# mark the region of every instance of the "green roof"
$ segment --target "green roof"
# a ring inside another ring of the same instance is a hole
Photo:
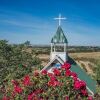
[[[61,27],[59,26],[57,30],[55,35],[54,36],[51,41],[51,43],[68,43],[68,42],[65,35],[64,34],[64,33]]]
[[[79,78],[80,79],[85,81],[87,85],[88,88],[94,93],[96,93],[96,81],[91,78],[85,71],[86,70],[81,69],[81,68],[73,59],[69,57],[69,61],[68,59],[69,63],[71,63],[71,69],[72,71],[77,73]]]

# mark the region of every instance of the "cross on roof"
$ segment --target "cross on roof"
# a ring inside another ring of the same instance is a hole
[[[59,27],[61,24],[61,20],[65,20],[66,18],[61,16],[61,14],[59,14],[58,18],[54,18],[55,20],[59,20]]]

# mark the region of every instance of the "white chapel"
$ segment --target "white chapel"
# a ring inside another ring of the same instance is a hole
[[[52,37],[51,42],[51,47],[50,58],[49,63],[39,72],[42,72],[42,70],[46,70],[51,73],[53,73],[53,69],[56,68],[60,69],[61,68],[61,64],[62,65],[66,62],[70,63],[71,65],[71,71],[75,72],[75,74],[76,72],[79,78],[80,79],[85,81],[87,85],[87,89],[91,95],[95,95],[93,94],[96,93],[96,81],[95,81],[85,72],[86,71],[82,69],[72,58],[68,56],[68,41],[61,27],[61,20],[67,19],[63,17],[62,17],[60,13],[58,18],[54,18],[59,21],[59,24],[56,32],[54,36]]]
[[[61,17],[61,15],[60,13],[58,18],[54,18],[57,20],[58,19],[59,20],[59,24],[56,32],[54,36],[52,37],[51,42],[51,49],[50,58],[50,62],[42,69],[44,70],[45,69],[49,71],[50,72],[52,72],[52,68],[57,67],[55,68],[60,68],[63,63],[64,65],[64,61],[65,63],[68,59],[68,49],[67,51],[68,47],[68,42],[66,37],[61,27],[61,20],[67,19],[65,17]]]

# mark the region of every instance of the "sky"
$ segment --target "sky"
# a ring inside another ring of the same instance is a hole
[[[53,19],[56,17],[58,17],[59,13],[61,13],[63,17],[66,17],[67,19],[62,21],[61,24],[61,26],[68,40],[69,44],[69,45],[73,45],[90,46],[100,46],[100,0],[0,0],[0,40],[5,39],[9,41],[9,43],[13,43],[15,44],[22,43],[28,40],[33,44],[49,45],[52,37],[53,37],[56,32],[58,25],[58,21]]]

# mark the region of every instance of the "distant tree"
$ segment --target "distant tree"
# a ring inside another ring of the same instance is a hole
[[[26,46],[30,46],[30,41],[27,40],[24,44]]]

